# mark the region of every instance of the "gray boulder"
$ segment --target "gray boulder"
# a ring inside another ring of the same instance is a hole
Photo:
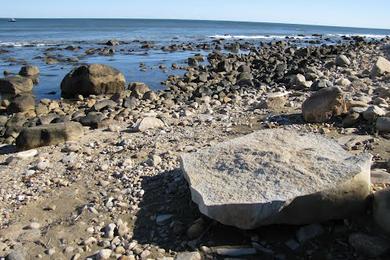
[[[27,93],[32,91],[33,87],[33,82],[30,78],[26,78],[21,76],[10,76],[12,77],[1,78],[0,81],[0,93],[5,94],[12,94],[14,95],[22,93]]]
[[[19,74],[19,75],[27,77],[36,77],[40,72],[38,67],[37,66],[33,66],[29,65],[28,66],[24,66],[20,69]]]
[[[207,216],[224,224],[244,229],[253,229],[263,225],[278,224],[294,224],[298,225],[322,222],[331,219],[341,219],[365,210],[367,197],[370,193],[370,169],[372,156],[368,154],[354,156],[346,151],[336,142],[320,135],[310,134],[305,134],[292,130],[274,129],[260,131],[190,154],[181,155],[181,164],[184,175],[190,186],[193,201],[198,204],[200,211]]]
[[[35,148],[45,146],[53,145],[70,141],[74,141],[82,137],[84,133],[82,125],[76,122],[68,122],[64,123],[58,123],[38,126],[34,127],[24,128],[19,135],[16,140],[16,145],[18,149],[22,150],[26,150]]]
[[[379,57],[377,61],[374,65],[371,72],[371,76],[374,77],[381,76],[387,73],[390,73],[390,61],[382,57]]]
[[[333,116],[337,116],[347,112],[346,101],[345,103],[344,95],[340,88],[336,87],[328,87],[318,91],[313,94],[303,103],[302,107],[302,111],[305,121],[315,123],[328,122]]]
[[[87,96],[91,95],[112,94],[120,93],[124,91],[126,81],[124,76],[121,72],[114,68],[105,65],[99,64],[93,64],[91,65],[87,65],[81,66],[73,70],[68,74],[66,75],[61,84],[62,96],[66,98],[71,98],[75,97],[79,95]]]

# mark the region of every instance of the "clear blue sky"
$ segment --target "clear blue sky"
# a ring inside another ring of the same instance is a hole
[[[137,1],[133,0],[4,0],[0,9],[0,17],[31,18],[151,18],[219,20],[281,22],[289,23],[335,25],[344,26],[382,28],[390,28],[390,0],[269,0],[141,0]]]

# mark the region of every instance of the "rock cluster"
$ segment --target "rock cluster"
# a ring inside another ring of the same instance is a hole
[[[389,128],[389,79],[385,49],[390,39],[370,41],[357,37],[345,37],[340,44],[321,45],[321,40],[302,43],[297,39],[257,44],[243,40],[226,41],[218,39],[205,43],[175,43],[161,47],[157,43],[145,41],[136,42],[142,50],[202,52],[186,59],[184,64],[172,64],[172,70],[186,72],[167,77],[165,90],[154,91],[142,82],[126,83],[122,74],[113,68],[97,64],[80,66],[70,72],[63,81],[62,95],[73,100],[34,100],[30,92],[40,70],[31,66],[23,67],[17,76],[7,71],[0,87],[16,95],[0,102],[0,162],[0,257],[70,259],[90,258],[105,259],[217,259],[221,258],[260,259],[318,258],[325,255],[331,259],[349,259],[388,256],[388,200],[390,180],[388,172],[390,167],[387,151]],[[48,63],[77,63],[79,58],[66,58],[50,53],[55,49],[87,55],[114,55],[131,51],[127,43],[112,40],[88,49],[77,46],[57,46],[46,49],[41,59]],[[273,223],[310,224],[296,227],[261,227]],[[246,233],[231,226],[247,229],[260,228]],[[165,72],[168,66],[161,64],[158,69]],[[140,64],[140,70],[150,70],[144,64]],[[373,202],[373,211],[364,211]],[[326,221],[345,217],[343,221]],[[373,191],[374,197],[364,200]]]

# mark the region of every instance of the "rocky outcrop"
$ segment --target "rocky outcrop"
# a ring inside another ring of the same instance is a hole
[[[10,76],[12,77],[8,77],[0,79],[0,93],[5,94],[14,94],[12,95],[23,93],[27,93],[32,91],[33,87],[33,82],[31,79],[20,76]]]
[[[73,70],[68,74],[66,75],[61,84],[61,88],[62,96],[66,98],[70,98],[75,97],[78,95],[88,96],[89,95],[110,94],[114,94],[123,92],[125,88],[126,81],[124,75],[119,71],[111,67],[105,65],[99,64],[93,64],[91,65],[87,65],[81,66]]]
[[[315,223],[331,219],[343,218],[364,210],[366,205],[365,199],[370,193],[370,177],[371,155],[365,154],[354,156],[345,151],[338,143],[315,134],[303,134],[293,130],[271,129],[261,131],[223,143],[217,145],[192,154],[185,154],[181,157],[183,173],[190,186],[193,201],[198,204],[200,211],[207,216],[225,224],[244,229],[251,229],[270,224],[300,224]]]
[[[16,144],[19,150],[26,150],[38,147],[45,146],[53,145],[69,141],[73,141],[79,139],[84,133],[82,125],[76,122],[67,122],[65,123],[57,123],[46,125],[39,126],[35,127],[24,128],[19,135],[16,140]]]
[[[347,111],[346,104],[343,93],[340,88],[336,87],[327,87],[316,92],[312,95],[303,103],[302,107],[302,111],[305,121],[315,123],[327,122],[329,120],[334,116],[341,115]]]

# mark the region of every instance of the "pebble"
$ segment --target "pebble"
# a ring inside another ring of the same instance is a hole
[[[97,259],[106,260],[104,259],[109,259],[112,253],[112,250],[110,249],[102,249],[98,252],[97,257]]]
[[[41,225],[39,224],[41,223],[33,222],[29,224],[28,227],[30,229],[40,229]]]
[[[111,238],[111,240],[114,236],[114,232],[116,227],[116,224],[115,223],[111,223],[107,225],[104,230],[105,230],[105,237],[107,238]]]
[[[143,259],[148,259],[148,258],[151,254],[152,253],[148,250],[145,250],[140,254],[140,258]]]

